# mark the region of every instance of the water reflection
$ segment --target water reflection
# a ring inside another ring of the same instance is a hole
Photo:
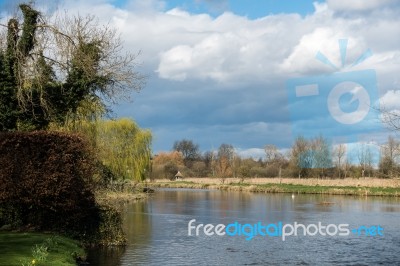
[[[400,262],[400,206],[398,198],[361,197],[322,195],[295,195],[293,199],[291,194],[262,194],[208,190],[165,189],[156,192],[149,200],[123,206],[124,220],[124,227],[129,243],[119,261],[120,265],[260,265],[271,264],[312,265],[335,264],[395,264]],[[187,223],[192,219],[197,219],[196,223],[228,224],[237,221],[241,223],[276,223],[280,221],[293,224],[295,221],[306,224],[321,222],[325,224],[347,223],[354,226],[367,225],[380,225],[385,228],[385,237],[358,237],[352,236],[323,238],[318,236],[312,237],[293,237],[284,242],[279,237],[257,237],[248,242],[242,237],[231,237],[205,236],[193,237],[187,235]],[[99,261],[96,265],[117,265]]]
[[[122,257],[125,253],[125,251],[126,247],[105,247],[103,248],[93,248],[88,250],[88,254],[87,259],[90,263],[90,265],[107,266],[119,266]]]

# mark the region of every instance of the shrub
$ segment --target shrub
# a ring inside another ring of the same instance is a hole
[[[89,148],[85,140],[78,135],[56,132],[49,132],[39,131],[37,132],[20,132],[0,133],[0,225],[11,224],[18,226],[22,225],[41,230],[48,230],[65,232],[76,237],[81,237],[92,232],[98,228],[100,219],[91,185],[91,180],[93,168]]]

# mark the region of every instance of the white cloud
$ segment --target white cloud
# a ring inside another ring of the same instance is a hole
[[[167,52],[163,53],[161,56],[161,61],[168,61],[168,65],[160,65],[157,71],[160,75],[160,77],[164,78],[168,78],[181,81],[185,80],[187,76],[186,71],[193,68],[192,55],[192,50],[190,46],[184,45],[180,45],[174,47]]]
[[[288,35],[284,33],[286,28],[300,20],[300,16],[290,15],[284,15],[266,18],[254,21],[228,13],[224,14],[213,20],[204,21],[203,28],[199,29],[203,34],[195,44],[182,38],[178,40],[179,45],[174,46],[160,53],[160,61],[157,71],[162,78],[181,80],[188,78],[201,79],[209,79],[221,82],[252,80],[259,80],[276,73],[279,61],[289,52],[290,46],[283,43],[292,43]]]
[[[293,51],[283,62],[280,67],[283,72],[290,73],[310,74],[320,71],[322,67],[327,68],[320,62],[315,59],[316,54],[320,49],[323,50],[323,54],[332,61],[335,65],[339,65],[339,62],[337,40],[342,38],[347,35],[341,31],[343,30],[338,31],[334,29],[326,27],[318,27],[311,33],[303,35],[299,41],[298,45],[294,47]]]
[[[256,159],[262,158],[262,160],[265,156],[265,152],[264,149],[258,148],[251,148],[249,149],[237,149],[236,152],[241,158],[252,158],[258,160]]]
[[[395,110],[395,109],[399,110],[400,108],[400,90],[388,90],[380,99],[380,107],[386,110]]]
[[[327,0],[327,4],[329,8],[333,10],[344,11],[364,11],[376,9],[382,7],[383,7],[396,3],[397,0],[350,0],[352,1],[346,0]]]
[[[194,32],[189,29],[191,24],[190,20],[198,15],[185,14],[184,24],[188,26],[184,31],[177,35],[176,44],[164,50],[160,54],[157,71],[160,77],[173,80],[200,79],[226,83],[243,81],[252,82],[296,74],[304,75],[337,70],[327,67],[315,59],[316,52],[320,51],[336,65],[341,67],[338,39],[349,39],[347,50],[346,65],[350,65],[368,48],[372,49],[375,57],[383,59],[378,65],[372,66],[366,62],[362,67],[378,68],[395,61],[389,57],[398,51],[398,40],[400,36],[400,27],[399,20],[385,19],[376,14],[376,19],[345,18],[337,17],[328,8],[326,4],[315,4],[316,12],[304,18],[294,15],[281,15],[269,16],[256,20],[251,20],[227,12],[215,19],[209,18],[201,24],[197,24],[196,31],[202,33],[197,35],[196,40],[183,38],[189,33]]]
[[[129,49],[142,51],[140,59],[161,78],[179,81],[195,79],[226,84],[231,84],[277,80],[295,74],[306,75],[332,70],[315,59],[316,52],[321,51],[336,64],[340,65],[340,57],[337,40],[343,38],[349,38],[348,62],[354,60],[370,46],[376,56],[386,60],[379,62],[381,66],[395,61],[388,56],[384,57],[380,54],[398,52],[398,44],[400,40],[400,21],[389,16],[382,17],[378,13],[367,18],[336,17],[332,11],[339,8],[341,1],[333,1],[326,4],[315,3],[315,13],[303,18],[294,14],[273,15],[254,20],[227,12],[215,18],[207,14],[192,14],[177,8],[164,11],[165,5],[163,1],[150,0],[152,1],[133,1],[124,10],[114,7],[106,2],[90,1],[67,1],[64,7],[76,13],[86,9],[97,15],[105,22],[109,21],[119,29]],[[376,4],[364,4],[378,8],[378,2],[370,1]],[[348,4],[356,7],[360,4]],[[380,66],[370,66],[375,69]],[[391,1],[383,1],[387,4]]]

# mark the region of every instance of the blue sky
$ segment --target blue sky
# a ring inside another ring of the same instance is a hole
[[[316,0],[287,0],[283,1],[275,0],[250,1],[240,0],[194,0],[190,1],[178,0],[171,0],[167,1],[164,1],[163,9],[165,10],[177,8],[188,11],[193,14],[208,14],[214,17],[220,16],[223,12],[231,12],[235,14],[253,19],[261,18],[272,14],[291,13],[299,14],[303,16],[312,14],[314,11],[314,2],[319,2]],[[109,3],[116,7],[123,9],[130,5],[132,1],[128,0],[110,0]],[[1,9],[11,9],[15,6],[15,2],[4,0],[0,0],[0,5]],[[45,0],[36,0],[36,3],[53,6],[54,2],[59,3],[63,1],[57,0],[53,1]],[[101,3],[105,1],[97,1]],[[23,1],[15,1],[18,2],[25,2]],[[324,1],[319,0],[320,3]]]
[[[138,70],[148,76],[147,84],[140,93],[132,93],[133,102],[123,102],[113,107],[115,117],[132,117],[143,127],[151,129],[154,135],[153,149],[155,153],[171,149],[174,141],[186,138],[198,143],[203,151],[217,148],[222,143],[232,144],[242,156],[261,157],[265,144],[274,144],[283,149],[290,147],[298,129],[317,135],[321,132],[325,132],[336,141],[351,142],[363,141],[376,144],[382,143],[388,133],[371,113],[359,124],[348,127],[334,124],[328,106],[329,91],[325,91],[318,97],[295,102],[287,88],[288,80],[327,76],[335,73],[371,70],[376,74],[374,86],[366,84],[367,90],[374,88],[375,92],[371,94],[370,105],[380,103],[391,110],[400,109],[400,81],[397,74],[400,69],[400,4],[395,0],[328,0],[324,1],[294,0],[281,1],[275,0],[256,1],[224,0],[165,1],[159,0],[60,0],[56,1],[37,0],[37,4],[50,13],[56,10],[68,10],[69,14],[90,13],[98,17],[101,23],[108,23],[118,29],[125,44],[125,49],[133,52],[142,51],[138,60],[142,65]],[[340,39],[347,39],[345,67],[335,70],[317,60],[315,56],[319,51],[336,65],[341,66]],[[344,109],[354,110],[363,103],[352,101],[350,95],[345,95],[340,101]],[[354,68],[349,66],[370,48],[372,56]],[[15,3],[0,1],[3,16]],[[380,129],[376,133],[370,128]],[[324,89],[332,90],[333,86]]]
[[[261,18],[271,14],[288,13],[298,13],[304,15],[310,14],[314,11],[313,0],[288,0],[284,1],[274,0],[253,1],[235,0],[226,1],[216,0],[198,0],[192,1],[173,0],[169,1],[165,1],[165,9],[172,9],[177,7],[195,14],[207,13],[213,16],[217,16],[227,11],[253,19]],[[121,0],[119,1],[114,1],[115,6],[125,7],[129,1],[125,0]]]
[[[287,13],[298,13],[303,15],[310,14],[314,11],[313,0],[287,0],[283,1],[275,0],[251,1],[239,0],[196,0],[192,1],[176,0],[165,1],[165,9],[170,9],[178,7],[196,14],[207,13],[216,16],[226,11],[228,11],[242,16],[246,16],[252,19],[259,18],[272,14]],[[110,3],[115,6],[120,8],[124,8],[129,5],[130,1],[128,0],[111,0]],[[4,0],[0,0],[0,3],[2,8],[14,6],[16,4],[10,1]],[[36,3],[43,3],[47,5],[55,1],[41,0],[37,0]],[[21,3],[25,1],[17,1]],[[105,1],[97,1],[101,3]]]

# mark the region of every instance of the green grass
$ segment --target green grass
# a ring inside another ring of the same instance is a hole
[[[25,265],[42,265],[63,266],[76,265],[75,257],[82,256],[86,253],[79,245],[77,241],[65,237],[39,233],[24,233],[4,232],[0,232],[0,265],[12,266],[16,265],[20,266]]]
[[[400,187],[373,187],[351,186],[328,186],[310,185],[288,184],[279,184],[275,183],[261,184],[235,183],[215,185],[209,184],[197,184],[193,182],[160,182],[156,183],[150,183],[149,186],[160,187],[185,188],[209,188],[234,191],[245,191],[267,193],[284,193],[307,194],[325,194],[338,195],[381,196],[387,196],[400,197]]]
[[[310,194],[332,194],[355,195],[359,195],[382,196],[400,196],[400,188],[369,187],[340,186],[319,186],[317,185],[313,186],[307,185],[285,184],[267,184],[263,185],[257,185],[256,187],[265,192],[278,192],[287,193]]]

